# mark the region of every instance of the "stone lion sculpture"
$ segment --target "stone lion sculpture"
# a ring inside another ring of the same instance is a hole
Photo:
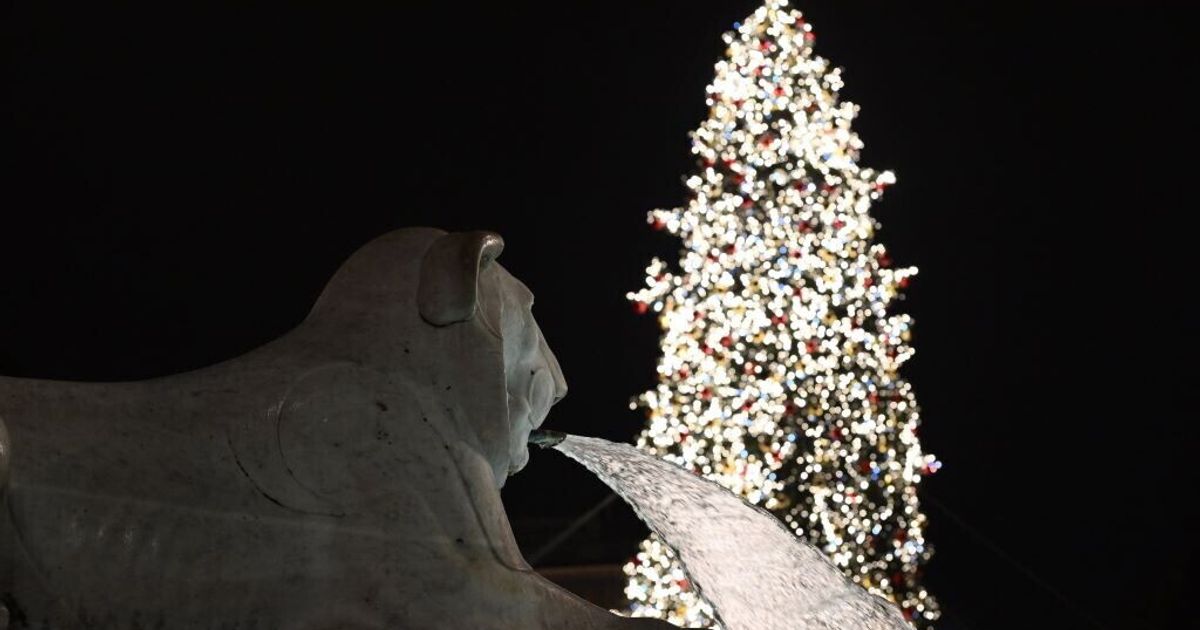
[[[550,583],[529,569],[515,542],[498,492],[507,477],[526,465],[528,436],[567,390],[562,374],[531,314],[532,294],[495,261],[504,244],[497,234],[413,228],[386,234],[360,249],[335,274],[302,324],[281,338],[238,358],[190,373],[137,382],[92,383],[0,378],[0,628],[214,628],[233,629],[486,628],[603,629],[670,626],[615,616]]]

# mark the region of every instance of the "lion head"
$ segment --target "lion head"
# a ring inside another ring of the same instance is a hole
[[[436,327],[455,326],[476,320],[502,344],[508,415],[508,450],[507,475],[515,474],[524,467],[529,457],[527,442],[531,431],[540,427],[551,407],[565,396],[567,387],[556,358],[550,350],[532,314],[533,293],[495,260],[504,248],[503,240],[492,232],[465,232],[443,235],[430,245],[422,260],[417,300],[422,319]]]
[[[498,234],[482,231],[448,233],[432,228],[408,228],[389,233],[367,244],[346,261],[330,281],[304,324],[314,339],[335,339],[339,347],[324,350],[350,356],[379,370],[403,376],[414,387],[438,398],[435,404],[459,423],[488,461],[498,486],[528,463],[528,434],[543,423],[551,406],[566,394],[567,388],[562,372],[532,313],[533,296],[530,290],[496,261],[505,244]]]

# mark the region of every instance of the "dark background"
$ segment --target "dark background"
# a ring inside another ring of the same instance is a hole
[[[631,440],[643,421],[626,403],[653,382],[658,326],[624,302],[651,256],[674,257],[677,244],[646,226],[645,211],[683,202],[681,179],[692,168],[686,133],[707,115],[702,93],[723,50],[720,34],[759,5],[757,1],[572,2],[475,7],[453,3],[344,3],[320,9],[285,3],[9,3],[0,222],[0,373],[47,378],[102,380],[145,378],[199,367],[247,351],[297,325],[329,276],[359,244],[392,228],[413,225],[496,229],[508,241],[502,262],[539,295],[536,313],[572,387],[547,427],[621,440]],[[1182,619],[1197,561],[1195,528],[1187,518],[1195,503],[1194,256],[1193,106],[1183,99],[1195,74],[1183,42],[1193,20],[1177,4],[808,1],[800,3],[817,32],[817,52],[846,69],[846,97],[863,107],[855,127],[866,143],[862,164],[897,170],[899,182],[874,209],[897,264],[917,264],[922,272],[899,308],[916,316],[916,357],[906,370],[924,408],[923,444],[947,465],[924,486],[936,553],[926,580],[948,612],[942,628],[1165,628]],[[504,491],[518,537],[529,554],[606,495],[604,487],[555,453],[540,453]],[[630,510],[616,503],[538,563],[545,566],[624,562],[643,532]]]

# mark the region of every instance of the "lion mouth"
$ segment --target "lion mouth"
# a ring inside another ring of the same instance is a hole
[[[536,429],[534,423],[532,414],[522,418],[520,422],[522,426],[516,430],[516,434],[511,444],[510,460],[508,472],[508,476],[512,476],[519,472],[527,465],[530,455],[527,444],[529,437]]]

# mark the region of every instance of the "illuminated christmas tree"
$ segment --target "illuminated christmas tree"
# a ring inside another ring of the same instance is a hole
[[[699,169],[685,181],[691,197],[684,207],[650,212],[651,225],[677,235],[684,243],[677,268],[655,258],[647,269],[647,287],[629,295],[639,312],[656,312],[663,328],[658,385],[639,399],[649,419],[638,446],[716,481],[777,515],[798,534],[828,553],[835,564],[868,590],[896,602],[916,627],[928,627],[938,616],[938,606],[920,585],[920,569],[932,552],[924,540],[925,518],[918,507],[917,484],[941,465],[933,456],[922,453],[917,433],[919,410],[911,387],[897,372],[910,355],[910,317],[886,312],[917,270],[893,267],[883,245],[873,241],[877,223],[868,210],[895,177],[857,165],[862,142],[850,128],[857,106],[838,100],[842,74],[813,52],[813,29],[783,0],[771,0],[723,37],[729,48],[706,92],[710,115],[691,136]],[[652,536],[625,568],[633,615],[658,617],[692,627],[712,625],[711,612],[667,547]]]

